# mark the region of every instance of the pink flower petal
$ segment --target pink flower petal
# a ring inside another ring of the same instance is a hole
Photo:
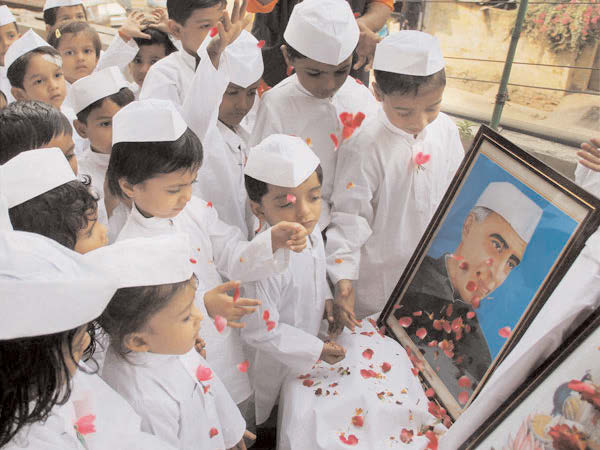
[[[363,427],[364,423],[364,419],[362,416],[358,415],[352,417],[352,424],[356,427],[361,428],[359,427]]]
[[[402,443],[411,443],[414,435],[414,431],[403,428],[400,435],[400,439]]]
[[[423,152],[419,152],[415,155],[414,160],[416,165],[420,166],[425,164],[430,161],[431,155],[429,154],[424,154]]]
[[[217,35],[218,34],[218,30],[217,27],[212,27],[209,32],[209,35],[211,38]]]
[[[460,392],[457,398],[459,402],[459,403],[463,405],[466,404],[469,398],[469,395],[467,391],[464,391]]]
[[[469,311],[466,315],[467,319],[471,319],[475,317],[475,312],[471,311]]]
[[[422,327],[418,329],[415,334],[419,339],[423,339],[427,334],[427,330],[424,328]]]
[[[381,366],[382,371],[383,373],[387,373],[392,367],[390,363],[388,362],[384,362]]]
[[[470,388],[472,384],[472,382],[469,377],[468,378],[465,374],[458,379],[458,385],[461,387],[466,388]]]
[[[270,331],[276,326],[276,322],[270,320],[266,322],[267,330]]]
[[[311,387],[314,383],[314,381],[309,379],[305,379],[302,384],[307,387]]]
[[[211,439],[215,436],[219,434],[219,432],[217,428],[213,427],[209,430],[209,436]]]
[[[374,353],[372,349],[369,348],[365,350],[362,353],[363,358],[370,360],[372,357]]]
[[[334,149],[335,147],[336,151],[339,146],[339,142],[338,139],[336,135],[332,133],[331,135],[330,133],[330,138],[332,141],[334,145]]]
[[[412,318],[407,316],[406,316],[399,318],[398,323],[399,325],[405,328],[408,328],[412,323]]]
[[[264,321],[268,321],[270,318],[270,314],[269,310],[265,310],[262,317]]]
[[[296,198],[293,194],[287,194],[286,199],[289,202],[293,204],[295,204],[297,199]]]
[[[211,380],[213,376],[212,371],[209,367],[204,367],[206,366],[199,365],[196,371],[196,376],[199,381],[203,382]]]
[[[257,43],[257,47],[260,49],[262,49],[263,48],[265,44],[265,40],[261,40]]]
[[[341,442],[347,445],[353,446],[358,444],[358,439],[355,435],[351,434],[347,438],[343,432],[342,434],[340,434],[339,438]]]
[[[222,333],[225,328],[227,325],[227,319],[219,315],[218,314],[215,318],[214,323],[216,328],[219,333]]]
[[[511,332],[511,328],[507,326],[504,327],[498,330],[498,334],[503,338],[507,338],[510,336]]]
[[[434,392],[433,388],[429,388],[425,391],[425,395],[429,398],[431,398],[435,396],[435,390]]]
[[[234,303],[238,301],[241,295],[239,287],[236,287],[234,293],[233,297],[233,301]]]
[[[82,435],[86,435],[92,433],[96,431],[94,423],[96,416],[91,414],[80,417],[75,423],[74,426],[77,431]]]
[[[249,362],[248,359],[237,365],[237,369],[241,372],[246,373],[248,370],[249,366]]]

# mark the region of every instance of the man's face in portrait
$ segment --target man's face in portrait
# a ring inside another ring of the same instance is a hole
[[[501,215],[491,211],[483,220],[479,221],[473,211],[468,215],[463,226],[462,239],[455,253],[455,258],[448,260],[450,279],[454,289],[464,301],[477,307],[479,301],[488,296],[503,283],[510,273],[522,260],[527,244]]]

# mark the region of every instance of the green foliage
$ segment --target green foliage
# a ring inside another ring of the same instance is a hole
[[[474,134],[472,130],[472,127],[476,125],[476,124],[467,120],[461,120],[463,121],[458,121],[456,124],[459,130],[460,138],[465,139],[470,138],[474,136]]]

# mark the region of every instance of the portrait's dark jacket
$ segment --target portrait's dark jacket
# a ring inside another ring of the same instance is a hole
[[[474,386],[484,375],[492,361],[488,343],[482,331],[474,309],[455,295],[447,273],[446,255],[437,260],[426,255],[398,309],[394,313],[396,318],[410,317],[413,323],[405,329],[434,370],[439,369],[438,374],[455,397],[466,388],[458,386],[457,379],[466,374],[472,381]],[[445,340],[452,343],[453,347],[448,354],[444,352],[445,347],[438,344]],[[424,328],[427,334],[421,339],[416,334],[420,328]],[[434,320],[449,322],[444,326],[443,322],[437,322],[437,330],[434,326]],[[462,317],[462,325],[458,319]],[[432,341],[438,341],[436,346]],[[450,325],[450,332],[446,331]]]

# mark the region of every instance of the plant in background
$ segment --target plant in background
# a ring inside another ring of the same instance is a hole
[[[572,1],[546,4],[534,4],[529,7],[526,16],[523,26],[524,32],[534,39],[545,39],[549,44],[551,50],[555,52],[564,51],[572,51],[579,54],[585,46],[594,44],[600,37],[600,0],[570,0]]]
[[[461,120],[463,121],[458,121],[456,124],[458,128],[460,136],[463,139],[471,138],[475,136],[473,132],[472,127],[476,125],[476,123],[468,121],[469,120]]]

